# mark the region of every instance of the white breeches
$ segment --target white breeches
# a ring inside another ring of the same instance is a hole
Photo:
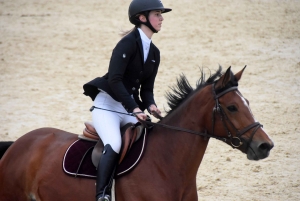
[[[137,119],[135,117],[127,115],[103,110],[95,108],[92,112],[92,118],[93,124],[99,136],[102,140],[105,146],[106,144],[110,144],[112,148],[116,153],[120,152],[122,140],[121,139],[120,127],[121,127],[131,122],[133,123],[137,123]],[[97,107],[110,110],[125,113],[129,113],[125,109],[120,102],[115,101],[110,95],[103,91],[101,91],[96,97],[94,101],[94,106]]]

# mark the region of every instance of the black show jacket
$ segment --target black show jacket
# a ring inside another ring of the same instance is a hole
[[[93,101],[101,89],[105,91],[117,101],[122,103],[127,112],[132,112],[137,106],[142,110],[148,108],[151,104],[155,104],[153,91],[155,78],[157,73],[160,61],[160,51],[151,41],[148,57],[144,64],[143,48],[141,38],[138,30],[134,29],[133,31],[121,39],[113,50],[108,71],[103,77],[98,77],[83,85],[84,94],[91,97]]]

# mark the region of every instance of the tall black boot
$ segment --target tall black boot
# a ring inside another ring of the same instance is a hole
[[[111,190],[114,174],[115,169],[119,158],[119,154],[116,153],[109,144],[108,144],[104,146],[104,148],[103,153],[100,159],[97,170],[96,189],[96,201],[111,201]]]

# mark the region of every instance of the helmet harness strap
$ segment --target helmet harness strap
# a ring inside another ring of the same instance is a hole
[[[138,19],[139,23],[146,25],[149,29],[150,27],[150,29],[153,33],[157,33],[158,32],[152,25],[149,20],[149,17],[150,11],[146,11],[142,13],[139,14],[141,15],[145,15],[147,21],[145,22],[143,22],[139,20]],[[136,27],[138,26],[137,24]]]

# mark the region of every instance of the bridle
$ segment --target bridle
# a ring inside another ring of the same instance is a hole
[[[215,119],[215,115],[217,112],[220,116],[223,126],[227,133],[227,137],[225,138],[225,142],[230,141],[230,144],[233,148],[237,148],[243,145],[242,138],[241,138],[245,133],[253,128],[254,128],[249,139],[246,143],[245,151],[246,150],[247,150],[256,132],[259,128],[263,127],[263,125],[258,122],[255,122],[246,127],[241,130],[238,130],[233,124],[224,111],[222,107],[219,102],[219,98],[231,91],[235,91],[239,88],[237,86],[231,87],[217,94],[215,90],[215,84],[213,84],[212,87],[215,103],[215,107],[213,108],[212,123],[212,132],[214,135]],[[226,122],[228,122],[229,123],[231,127],[235,129],[235,136],[233,136],[229,130],[227,125]]]
[[[205,129],[205,133],[201,132],[198,132],[178,127],[171,126],[164,124],[160,123],[156,123],[149,121],[145,121],[141,120],[142,123],[147,127],[149,126],[147,125],[154,126],[158,126],[174,130],[181,131],[193,134],[199,135],[205,137],[214,138],[225,142],[229,141],[230,145],[234,148],[238,148],[243,145],[242,135],[246,134],[245,133],[253,128],[255,128],[252,132],[250,137],[246,144],[245,150],[247,150],[256,132],[259,128],[263,126],[259,122],[255,122],[253,123],[241,130],[239,130],[235,127],[226,114],[223,109],[219,102],[219,98],[231,91],[235,91],[239,88],[235,86],[227,89],[219,93],[216,93],[215,88],[215,84],[213,84],[212,87],[215,103],[215,107],[213,108],[212,123],[212,134],[208,134],[206,130]],[[220,117],[227,134],[227,137],[218,137],[220,136],[215,135],[214,131],[215,125],[215,115],[219,114]],[[233,129],[234,127],[236,135],[234,137],[231,133],[226,123],[227,121]],[[162,117],[158,118],[162,120]],[[155,115],[158,116],[160,115]]]

